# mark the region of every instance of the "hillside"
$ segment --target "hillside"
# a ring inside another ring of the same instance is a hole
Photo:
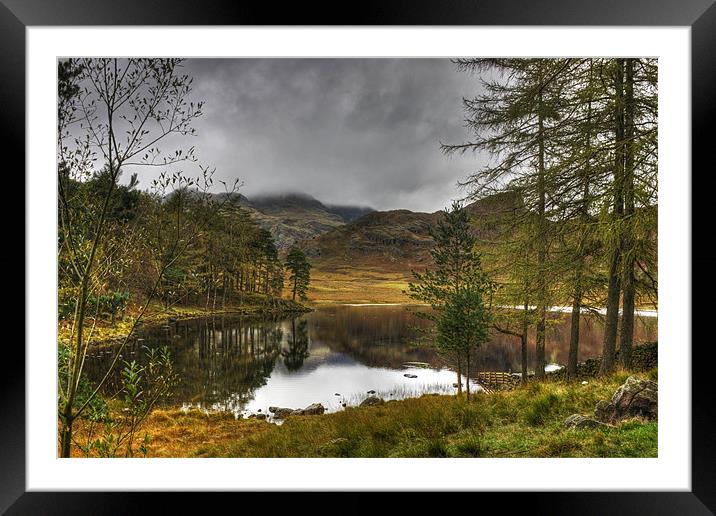
[[[241,203],[262,227],[270,231],[279,249],[286,249],[298,241],[311,239],[354,220],[360,216],[374,211],[370,208],[353,206],[327,205],[308,195],[297,193],[257,196],[250,198],[242,197]]]
[[[373,212],[345,225],[338,227],[303,244],[304,249],[308,257],[322,263],[332,263],[336,265],[377,267],[382,270],[397,269],[419,266],[429,260],[429,250],[434,242],[429,234],[429,227],[437,221],[438,213],[418,213],[405,210],[394,210],[383,212]]]
[[[405,302],[409,299],[403,294],[412,278],[411,271],[430,267],[432,262],[429,252],[434,243],[428,231],[441,218],[441,212],[425,213],[402,210],[373,212],[315,237],[300,243],[313,265],[311,299],[323,301],[379,302]],[[475,232],[480,238],[489,238],[505,218],[513,217],[516,210],[522,210],[522,204],[516,196],[501,194],[476,201],[468,206]]]

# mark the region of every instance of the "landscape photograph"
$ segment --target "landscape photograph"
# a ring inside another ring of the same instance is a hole
[[[658,60],[651,58],[108,58],[57,59],[57,456],[61,458],[613,458],[658,458]]]

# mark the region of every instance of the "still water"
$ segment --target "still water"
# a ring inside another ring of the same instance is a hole
[[[414,345],[421,332],[430,323],[413,315],[415,308],[402,305],[331,305],[294,318],[268,319],[217,317],[174,322],[167,325],[144,329],[137,340],[123,350],[123,359],[144,362],[146,347],[169,346],[180,381],[166,405],[230,411],[237,416],[267,411],[269,406],[303,408],[313,403],[321,403],[331,412],[359,404],[372,391],[386,399],[399,399],[429,393],[455,393],[456,375],[442,358],[428,348]],[[520,371],[519,339],[499,333],[478,352],[476,368],[482,371]],[[559,364],[566,363],[569,338],[569,315],[554,313],[555,320],[548,330],[547,361]],[[603,327],[598,319],[586,315],[581,326],[580,360],[596,356],[600,352]],[[652,317],[638,317],[634,334],[637,342],[657,340],[657,319]],[[112,351],[94,351],[88,360],[87,371],[90,378],[97,379],[112,358]],[[533,360],[534,348],[529,349],[529,359]]]

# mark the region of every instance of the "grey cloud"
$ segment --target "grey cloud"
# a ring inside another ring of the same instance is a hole
[[[421,211],[432,211],[442,208],[461,195],[455,183],[480,166],[481,156],[446,157],[440,153],[439,142],[462,142],[469,137],[463,125],[462,96],[474,96],[479,90],[478,78],[457,72],[453,64],[444,59],[189,59],[184,64],[186,72],[194,77],[194,98],[205,100],[205,115],[195,124],[199,134],[193,141],[202,162],[216,166],[217,179],[231,181],[238,176],[243,182],[242,193],[249,196],[261,193],[302,191],[328,203],[369,205],[379,209],[404,208]]]

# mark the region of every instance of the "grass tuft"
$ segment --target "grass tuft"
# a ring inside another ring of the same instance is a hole
[[[597,400],[608,399],[626,378],[626,373],[618,373],[611,377],[590,380],[587,385],[550,381],[529,384],[511,391],[475,396],[470,402],[455,396],[427,396],[390,402],[382,405],[362,408],[348,408],[344,411],[320,416],[291,417],[280,426],[257,420],[236,419],[227,414],[207,414],[197,411],[155,410],[147,421],[147,432],[154,436],[148,456],[168,457],[658,457],[658,424],[630,418],[613,428],[576,430],[564,428],[564,419],[574,413],[592,415]]]

